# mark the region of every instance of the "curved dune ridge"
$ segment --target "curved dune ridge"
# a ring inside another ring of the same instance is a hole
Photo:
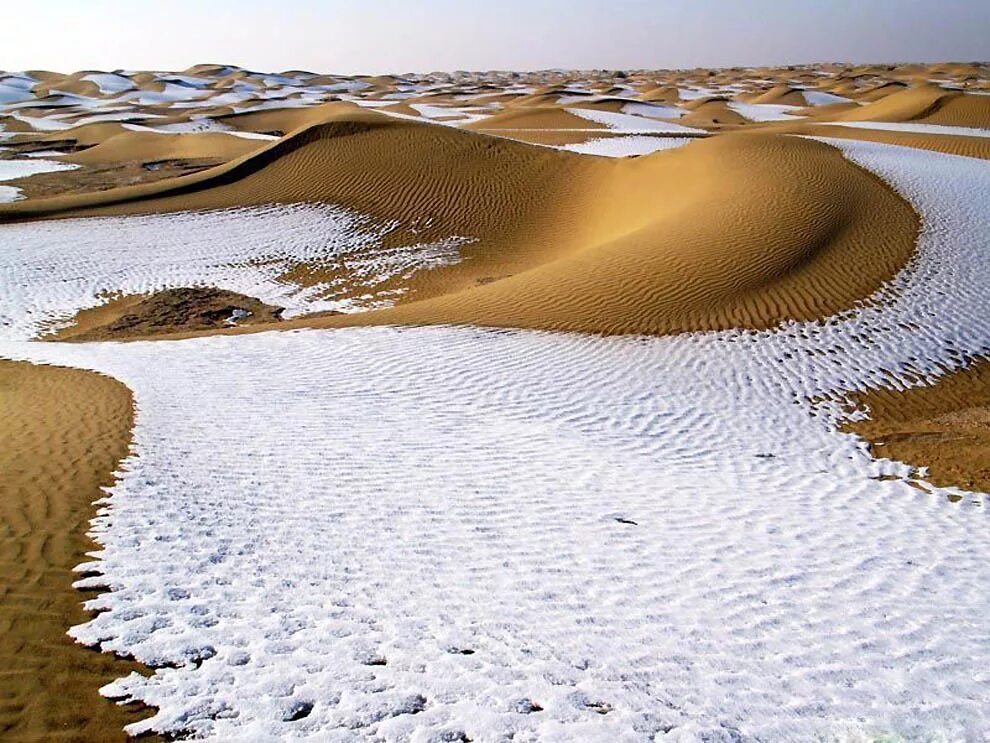
[[[662,333],[735,327],[765,328],[787,320],[811,320],[834,313],[867,296],[904,264],[912,253],[918,223],[910,207],[878,179],[846,161],[836,149],[814,141],[762,134],[730,134],[641,158],[617,161],[580,156],[438,126],[388,119],[373,113],[340,115],[221,167],[170,181],[100,194],[58,198],[7,207],[5,212],[27,216],[128,214],[314,201],[328,202],[405,227],[390,234],[387,245],[445,239],[454,234],[476,240],[463,249],[463,262],[414,276],[399,307],[358,317],[311,320],[311,324],[398,323],[462,323],[614,333]]]

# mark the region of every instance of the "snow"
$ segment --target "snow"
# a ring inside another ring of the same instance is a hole
[[[379,243],[396,224],[373,225],[369,219],[335,206],[298,205],[284,208],[264,207],[129,218],[69,219],[30,225],[12,225],[0,228],[0,273],[6,284],[0,299],[0,334],[24,340],[61,325],[80,309],[98,306],[114,293],[143,294],[163,289],[199,285],[211,285],[239,292],[285,308],[285,316],[321,311],[353,311],[390,304],[390,295],[367,294],[357,299],[343,297],[342,287],[333,281],[304,288],[280,278],[299,263],[347,273],[352,287],[373,286],[390,277],[408,277],[419,270],[459,262],[459,248],[470,240],[454,237],[442,242],[383,250]],[[65,277],[51,286],[52,275]]]
[[[194,100],[200,101],[209,96],[209,91],[195,87],[166,82],[161,92],[155,91],[138,90],[121,94],[117,100],[126,100],[136,105],[157,105],[165,103],[186,102]]]
[[[577,108],[567,108],[569,112],[593,122],[605,125],[611,130],[629,133],[705,133],[705,130],[689,127],[679,124],[648,119],[640,116],[598,110]]]
[[[239,89],[224,92],[202,100],[187,101],[174,103],[170,108],[178,109],[187,108],[199,108],[207,106],[214,107],[226,106],[240,104],[255,98],[256,92],[250,88],[237,88]]]
[[[343,92],[354,93],[371,87],[370,83],[358,80],[345,80],[340,82],[328,85],[310,86],[312,89],[330,93],[339,93]]]
[[[821,122],[829,125],[876,130],[942,135],[982,137],[990,137],[990,129],[975,128],[939,125],[911,122],[843,121],[841,122]]]
[[[808,105],[813,106],[819,106],[853,102],[852,99],[823,91],[806,89],[800,91]]]
[[[630,102],[623,105],[622,112],[629,115],[662,118],[680,118],[686,114],[687,110],[675,106],[650,103],[636,102]]]
[[[373,328],[215,337],[168,343],[70,344],[23,342],[53,310],[88,298],[82,290],[61,301],[62,281],[110,272],[157,281],[163,231],[190,238],[242,246],[241,262],[265,253],[243,238],[284,231],[289,248],[304,235],[340,234],[319,224],[344,217],[293,209],[0,226],[0,302],[14,290],[0,355],[101,370],[133,389],[137,407],[133,448],[93,527],[101,548],[77,585],[114,588],[88,605],[104,611],[72,636],[162,666],[150,679],[134,674],[109,685],[105,693],[144,700],[161,711],[129,730],[191,731],[218,740],[503,740],[982,739],[990,735],[990,533],[985,498],[938,488],[922,493],[909,466],[871,458],[863,441],[836,432],[849,391],[875,385],[912,386],[990,352],[988,162],[849,139],[828,141],[899,189],[924,218],[917,258],[863,306],[821,323],[792,323],[767,332],[720,332],[660,338],[617,338],[473,328]],[[104,266],[113,253],[133,245],[136,268]],[[100,256],[90,252],[110,238],[116,242]]]
[[[714,89],[702,87],[689,87],[678,88],[679,98],[684,101],[696,100],[702,98],[711,97],[719,95],[719,91]]]
[[[731,101],[726,104],[730,109],[753,122],[792,121],[800,120],[799,116],[792,115],[802,107],[778,104],[755,104]]]
[[[33,131],[40,132],[61,131],[72,127],[73,124],[60,121],[54,117],[42,117],[28,116],[17,112],[11,111],[7,115],[32,127]]]
[[[82,80],[94,82],[103,94],[115,94],[133,90],[136,86],[134,82],[128,78],[121,75],[110,73],[94,73],[83,77]]]
[[[0,80],[0,105],[5,105],[33,99],[34,95],[32,91],[11,83],[10,79],[6,78]]]
[[[631,135],[591,139],[582,143],[562,145],[556,148],[583,154],[610,157],[623,157],[645,155],[661,150],[672,149],[680,147],[690,143],[695,138],[675,137],[662,137],[639,135]]]
[[[246,139],[262,140],[267,141],[274,141],[280,139],[279,136],[255,132],[231,130],[232,131],[225,132],[230,135]]]
[[[134,111],[124,111],[122,112],[113,112],[91,115],[77,119],[68,124],[68,126],[80,126],[88,124],[104,122],[129,121],[148,120],[166,117],[158,114],[141,113]]]
[[[358,106],[373,108],[381,113],[390,117],[405,120],[414,121],[425,124],[447,126],[456,128],[488,118],[492,115],[492,111],[480,113],[461,108],[452,107],[448,108],[426,104],[410,104],[420,115],[409,114],[381,109],[381,105],[390,105],[390,102],[353,100]],[[419,110],[420,106],[425,109],[425,113]]]
[[[439,119],[461,117],[470,114],[465,114],[460,108],[454,107],[440,106],[429,104],[415,103],[408,106],[418,112],[421,116],[431,119]]]
[[[169,74],[155,76],[157,80],[166,84],[171,83],[181,87],[204,89],[208,89],[215,80],[201,77],[185,75],[174,73],[167,73]],[[228,71],[218,71],[220,77],[236,72],[236,68],[228,68]]]
[[[247,132],[235,130],[223,123],[210,118],[205,117],[193,119],[188,121],[162,125],[154,127],[134,124],[123,124],[123,127],[131,131],[164,134],[189,134],[220,133],[247,139],[271,141],[279,139],[277,136],[252,132]]]
[[[81,167],[75,164],[41,159],[22,160],[18,159],[0,160],[0,181],[9,181],[27,177],[38,174],[75,169]]]
[[[57,156],[63,156],[70,153],[67,152],[53,149],[51,150],[44,150],[32,152],[27,152],[23,153],[23,157],[34,158],[41,158]]]
[[[0,203],[10,203],[22,199],[23,197],[21,189],[16,187],[10,186],[0,185]]]
[[[302,98],[265,100],[245,106],[231,106],[233,113],[244,113],[292,108],[304,108],[319,104],[324,101],[321,99],[316,99],[301,97]]]
[[[51,89],[48,96],[38,99],[38,103],[47,107],[69,107],[76,106],[86,108],[98,108],[108,102],[101,99],[84,96],[55,89]],[[25,104],[17,104],[17,107],[30,107],[36,104],[35,100]]]

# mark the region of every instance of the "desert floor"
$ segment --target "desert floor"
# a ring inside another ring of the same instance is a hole
[[[15,740],[110,740],[135,735],[236,739],[533,740],[980,739],[990,734],[990,545],[986,511],[990,469],[990,67],[978,64],[834,66],[675,71],[507,72],[357,77],[201,65],[181,72],[0,72],[0,666],[0,738]]]

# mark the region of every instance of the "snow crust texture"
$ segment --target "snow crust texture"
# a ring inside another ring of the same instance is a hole
[[[648,119],[641,116],[628,113],[618,113],[594,109],[575,108],[568,109],[569,112],[593,122],[605,125],[611,130],[635,134],[661,133],[680,134],[707,134],[705,130],[674,123]]]
[[[646,155],[660,150],[673,149],[689,144],[694,139],[687,137],[666,137],[639,135],[629,135],[618,137],[596,138],[584,142],[557,146],[557,148],[581,154],[611,157],[624,157]]]
[[[138,404],[133,450],[93,526],[100,550],[78,585],[112,588],[89,605],[106,611],[71,632],[78,640],[164,667],[149,679],[133,674],[105,690],[160,707],[154,719],[131,726],[231,740],[751,740],[866,739],[887,734],[911,739],[984,740],[990,733],[990,539],[984,496],[911,486],[917,474],[904,464],[870,458],[864,443],[835,429],[851,412],[846,394],[873,385],[913,386],[990,351],[989,163],[866,142],[834,141],[850,158],[897,186],[924,218],[917,259],[864,306],[824,322],[792,324],[771,331],[692,334],[663,338],[612,338],[473,328],[369,328],[119,344],[0,343],[0,355],[99,370],[127,383]]]
[[[371,220],[341,208],[323,205],[293,205],[119,218],[73,219],[0,227],[0,337],[27,339],[64,325],[80,309],[98,306],[115,294],[141,294],[169,288],[208,285],[236,291],[286,309],[285,316],[328,310],[350,311],[388,304],[395,296],[375,293],[343,298],[341,281],[326,280],[304,288],[281,278],[300,263],[318,269],[334,269],[347,279],[347,288],[372,287],[394,276],[409,277],[419,270],[459,262],[459,247],[469,240],[453,237],[443,242],[382,250],[380,241],[394,225],[375,225]]]

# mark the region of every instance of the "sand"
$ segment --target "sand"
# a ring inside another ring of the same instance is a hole
[[[117,214],[211,208],[277,201],[324,200],[405,224],[430,215],[434,222],[415,236],[417,240],[453,234],[475,238],[461,264],[425,274],[408,285],[409,297],[397,308],[361,317],[320,320],[332,323],[463,323],[606,333],[662,333],[735,327],[765,328],[784,321],[815,319],[848,307],[894,274],[912,254],[918,222],[909,207],[880,181],[853,166],[828,145],[789,137],[737,134],[698,141],[679,149],[619,162],[583,157],[428,125],[398,122],[364,113],[363,118],[312,129],[241,165],[244,176],[231,183],[85,213]],[[409,181],[386,178],[385,172],[409,173]],[[333,169],[333,179],[318,176]],[[505,175],[491,180],[492,169]]]
[[[969,368],[943,377],[933,384],[904,391],[877,389],[858,397],[858,402],[869,409],[870,416],[868,420],[847,424],[846,429],[869,440],[875,456],[900,460],[928,468],[927,480],[939,486],[954,486],[973,491],[990,492],[990,363],[984,360],[973,363]]]
[[[788,320],[816,319],[848,307],[894,274],[912,254],[918,224],[912,210],[883,183],[852,165],[828,145],[790,137],[736,134],[701,140],[679,149],[623,161],[590,158],[431,125],[394,121],[372,113],[305,130],[230,169],[228,165],[200,175],[196,190],[94,210],[67,212],[73,214],[119,214],[227,207],[255,203],[323,200],[406,225],[431,216],[430,227],[416,231],[415,241],[460,234],[477,240],[463,250],[467,261],[416,277],[400,307],[364,316],[320,321],[330,323],[462,323],[607,333],[660,333],[740,327],[764,328]],[[86,200],[48,200],[57,205],[86,204]],[[414,239],[399,230],[392,240]]]
[[[134,162],[149,162],[183,160],[201,160],[228,161],[254,151],[265,144],[263,140],[247,139],[219,132],[187,135],[131,131],[126,131],[106,139],[99,144],[64,157],[64,161],[85,165]]]
[[[147,715],[139,710],[111,705],[99,697],[98,688],[139,666],[80,646],[65,634],[68,628],[90,617],[80,602],[97,594],[72,590],[73,570],[95,546],[85,535],[89,519],[96,514],[92,502],[103,495],[100,488],[112,484],[115,466],[127,454],[133,418],[130,392],[123,384],[99,375],[72,369],[37,367],[18,362],[0,361],[0,428],[5,432],[0,456],[0,612],[0,737],[9,741],[66,740],[124,740],[122,727]]]
[[[133,295],[117,298],[98,307],[78,312],[74,324],[45,338],[51,340],[93,341],[151,337],[166,334],[207,331],[262,323],[269,324],[280,321],[281,308],[268,305],[256,299],[235,292],[207,287],[162,290],[147,296]]]
[[[302,202],[329,202],[398,226],[385,239],[386,250],[460,235],[468,239],[461,262],[386,281],[375,290],[402,292],[395,307],[361,314],[281,320],[254,299],[252,326],[228,329],[210,312],[231,303],[177,292],[125,298],[84,314],[65,338],[79,341],[387,324],[460,324],[615,335],[666,335],[698,330],[765,329],[790,321],[813,321],[852,307],[902,270],[914,254],[920,219],[899,194],[826,144],[794,135],[878,142],[990,160],[990,138],[835,126],[844,122],[903,122],[990,129],[987,71],[979,65],[875,66],[613,74],[552,72],[520,76],[347,79],[286,72],[281,80],[220,65],[202,65],[174,78],[145,72],[114,81],[85,74],[31,73],[47,105],[0,112],[0,145],[66,151],[61,159],[85,168],[19,180],[26,201],[0,207],[0,220],[144,214]],[[90,547],[83,535],[93,500],[126,450],[131,414],[127,388],[94,374],[0,362],[0,385],[10,442],[5,489],[18,494],[5,521],[24,527],[4,535],[5,593],[25,598],[8,602],[0,658],[18,679],[4,699],[0,738],[109,738],[135,716],[98,700],[95,689],[128,667],[73,645],[63,632],[84,619],[69,571]],[[860,398],[873,417],[848,428],[872,441],[874,454],[929,467],[932,483],[987,490],[989,378],[985,361],[910,392],[874,391]],[[615,160],[551,149],[616,135],[603,125],[572,113],[573,106],[617,114],[628,100],[663,102],[685,109],[678,122],[714,135],[673,150]],[[129,130],[117,122],[74,123],[121,106],[148,119],[145,126],[184,124],[204,115],[219,127],[280,137],[275,143],[221,132],[168,134]],[[800,106],[793,122],[754,121],[729,103]],[[300,263],[284,276],[306,286],[331,279],[328,271]],[[132,103],[99,85],[126,88],[128,78],[148,97]],[[811,106],[818,89],[853,101]]]
[[[969,127],[987,127],[990,122],[990,97],[963,93],[959,91],[949,90],[930,84],[899,90],[859,109],[842,114],[836,118],[841,121],[918,121],[935,124]]]

